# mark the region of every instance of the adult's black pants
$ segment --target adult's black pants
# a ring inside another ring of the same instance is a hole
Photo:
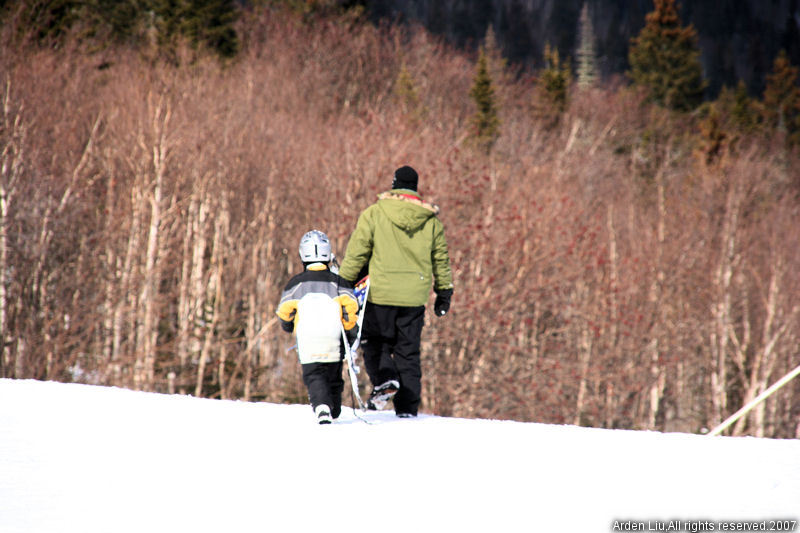
[[[373,387],[394,379],[400,383],[400,389],[393,399],[396,414],[417,414],[421,399],[421,375],[420,350],[421,334],[424,323],[425,306],[413,307],[390,306],[368,303],[365,310],[362,337],[363,356],[366,369]]]

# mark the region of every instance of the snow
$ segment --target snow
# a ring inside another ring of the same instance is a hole
[[[309,406],[210,400],[76,384],[0,379],[0,533],[210,532],[401,531],[541,531],[592,532],[639,529],[664,530],[671,525],[689,531],[719,531],[728,526],[748,528],[776,519],[800,520],[800,441],[598,429],[505,421],[457,419],[423,415],[415,419],[398,419],[390,412],[366,413],[370,425],[356,418],[349,407],[332,426],[316,426]]]

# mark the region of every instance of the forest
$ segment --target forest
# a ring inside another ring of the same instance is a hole
[[[588,10],[596,36],[598,67],[605,77],[626,71],[629,40],[642,29],[646,14],[654,8],[654,0],[436,0],[363,0],[369,17],[375,21],[385,20],[419,24],[461,47],[476,47],[485,33],[488,24],[492,26],[506,57],[514,63],[523,63],[541,68],[544,48],[549,43],[565,53],[572,50],[579,42],[576,38],[581,12],[584,7]],[[741,79],[753,94],[761,94],[765,87],[765,75],[770,71],[774,57],[783,48],[795,64],[800,63],[800,3],[796,0],[776,0],[766,3],[760,0],[678,0],[676,6],[684,24],[691,25],[696,29],[704,72],[709,82],[709,92],[715,97],[724,85],[733,86]]]
[[[202,23],[175,12],[149,10],[150,23],[89,25],[82,11],[48,11],[35,1],[5,4],[0,49],[0,377],[77,382],[224,399],[305,403],[305,392],[291,337],[280,329],[275,312],[283,285],[302,268],[297,252],[300,237],[311,228],[327,232],[341,257],[360,212],[390,186],[393,169],[408,164],[418,169],[423,197],[441,206],[455,284],[452,310],[442,319],[428,313],[423,334],[423,412],[449,416],[698,433],[715,426],[800,363],[800,76],[785,54],[776,55],[762,94],[750,97],[742,86],[723,89],[715,100],[704,99],[697,38],[680,20],[672,0],[657,0],[645,28],[631,42],[627,76],[604,81],[594,74],[591,24],[583,23],[576,58],[548,46],[543,69],[524,71],[504,60],[490,31],[478,51],[460,50],[420,27],[371,24],[356,7],[331,7],[324,2],[264,2],[244,8],[229,2],[211,2]],[[800,439],[800,379],[795,379],[732,426],[726,434]],[[666,64],[657,52],[665,48],[673,54]]]

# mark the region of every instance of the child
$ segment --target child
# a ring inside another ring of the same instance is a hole
[[[296,333],[298,357],[302,367],[303,380],[308,392],[311,404],[319,424],[329,424],[341,413],[341,397],[344,384],[342,373],[344,348],[342,344],[342,326],[351,339],[355,335],[358,307],[351,285],[329,269],[332,258],[330,242],[325,234],[315,229],[305,234],[300,241],[299,254],[305,270],[291,279],[284,289],[279,306],[276,312],[285,331]]]

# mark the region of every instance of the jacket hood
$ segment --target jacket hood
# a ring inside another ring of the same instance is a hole
[[[392,190],[378,195],[378,206],[392,222],[396,226],[405,231],[414,231],[420,228],[429,219],[439,213],[439,207],[433,204],[424,201],[416,194],[412,191],[398,190]]]

